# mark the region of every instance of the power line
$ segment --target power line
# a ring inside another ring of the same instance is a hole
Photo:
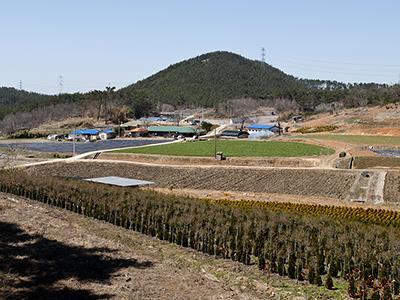
[[[394,71],[383,70],[369,69],[370,70],[364,69],[366,70],[347,68],[341,67],[319,66],[299,63],[295,63],[288,61],[286,62],[274,64],[275,66],[282,67],[294,67],[300,69],[322,72],[328,72],[340,74],[355,75],[370,74],[386,76],[390,76],[391,77],[396,76],[396,72]]]
[[[265,52],[265,48],[263,46],[261,49],[261,60],[264,64],[265,62],[265,56],[266,56]]]
[[[59,94],[61,95],[63,92],[63,86],[64,84],[63,77],[61,74],[59,77]]]
[[[375,67],[396,68],[400,67],[400,65],[396,64],[384,64],[364,63],[348,62],[344,61],[340,61],[324,60],[311,58],[301,57],[295,57],[276,55],[272,54],[273,57],[280,58],[286,60],[299,61],[304,62],[328,64],[332,64],[337,65],[339,64],[344,65],[363,66],[367,67],[370,66]]]

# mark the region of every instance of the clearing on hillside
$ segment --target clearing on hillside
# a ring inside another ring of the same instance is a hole
[[[305,139],[308,138],[312,139],[329,140],[343,142],[351,144],[364,145],[378,145],[383,146],[387,145],[392,146],[400,146],[400,137],[394,136],[378,136],[356,135],[350,135],[328,134],[306,134],[298,136],[298,135],[292,137],[296,138],[301,138]]]
[[[334,150],[316,145],[294,142],[266,141],[248,141],[226,140],[217,140],[217,152],[223,152],[226,156],[233,157],[291,157],[308,156],[329,155],[334,153]],[[214,143],[213,139],[208,141],[202,141],[178,143],[149,147],[130,149],[126,149],[115,151],[122,153],[129,153],[152,154],[180,156],[191,156],[210,157],[214,156]]]

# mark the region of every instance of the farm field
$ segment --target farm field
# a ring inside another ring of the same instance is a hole
[[[394,294],[398,293],[395,284],[399,275],[397,265],[398,233],[387,226],[397,226],[392,220],[398,221],[398,214],[389,211],[343,208],[338,210],[328,206],[309,208],[298,204],[299,213],[283,212],[285,209],[293,210],[286,204],[273,203],[264,209],[252,208],[252,202],[238,203],[232,206],[233,202],[217,201],[217,202],[167,196],[148,191],[110,187],[100,188],[93,184],[44,176],[32,177],[22,172],[13,174],[2,174],[1,190],[27,196],[33,199],[105,221],[149,235],[208,254],[213,257],[228,258],[248,266],[257,265],[259,269],[264,270],[301,281],[307,280],[316,286],[322,286],[321,274],[325,283],[331,276],[335,278],[335,285],[341,290],[340,278],[354,279],[357,286],[365,284],[364,278],[360,280],[357,274],[349,273],[353,269],[348,262],[353,262],[355,268],[371,263],[373,269],[364,269],[367,275],[385,282],[385,277],[393,284],[380,288]],[[358,294],[358,287],[348,290],[353,297]],[[385,226],[373,226],[377,217]],[[380,245],[387,245],[387,252],[382,255]],[[316,216],[299,212],[304,208]],[[369,216],[360,222],[354,222],[349,220],[363,218]],[[321,299],[325,297],[315,295],[311,298]],[[383,268],[379,273],[372,271],[377,268]],[[330,300],[341,295],[331,295]],[[325,268],[330,265],[328,276]],[[291,247],[292,243],[296,243],[299,247]],[[325,217],[333,213],[332,218]],[[318,292],[319,287],[313,290]],[[386,261],[391,263],[383,265]]]
[[[259,271],[256,266],[247,266],[228,260],[218,259],[128,230],[24,198],[0,193],[0,227],[3,233],[0,237],[0,255],[11,255],[7,250],[11,243],[20,243],[17,247],[13,245],[13,251],[30,258],[18,261],[9,259],[6,264],[14,269],[6,273],[0,272],[0,297],[10,299],[30,298],[63,299],[67,296],[77,299],[214,299],[289,299],[307,296],[312,298],[346,299],[345,284],[336,283],[340,290],[331,291],[304,283],[300,283],[275,275],[266,275]],[[21,280],[22,275],[35,272],[34,279]],[[29,248],[21,242],[30,241]],[[46,286],[36,289],[40,284],[46,282]],[[63,260],[56,258],[63,252]],[[53,272],[51,278],[47,275],[49,271]],[[5,262],[1,261],[0,266],[5,267]]]
[[[384,188],[385,200],[386,201],[394,203],[399,203],[400,195],[400,172],[394,171],[389,171],[386,176],[386,183]]]
[[[389,168],[400,168],[400,158],[398,157],[355,157],[354,159],[353,168],[358,169],[364,169],[380,167]]]
[[[190,188],[195,189],[206,189],[224,191],[238,191],[242,192],[271,193],[332,197],[338,199],[345,199],[358,175],[356,171],[311,169],[269,169],[209,167],[198,168],[148,165],[128,163],[113,163],[89,161],[50,164],[32,167],[28,169],[31,174],[47,175],[78,178],[89,178],[103,176],[119,176],[156,182],[156,186],[174,189]]]
[[[229,157],[290,157],[309,156],[328,155],[333,154],[334,150],[320,146],[294,142],[266,141],[255,141],[217,140],[217,152],[222,152]],[[134,149],[126,149],[115,151],[121,153],[155,154],[163,155],[184,156],[199,156],[210,157],[214,156],[214,143],[213,139],[208,141],[203,141],[176,143],[174,144],[162,145],[155,147],[146,147]]]
[[[328,140],[341,142],[353,144],[369,146],[369,145],[382,146],[388,145],[389,146],[400,146],[400,136],[383,136],[353,135],[329,134],[305,134],[303,135],[297,135],[290,137],[293,138],[311,139],[324,140]]]

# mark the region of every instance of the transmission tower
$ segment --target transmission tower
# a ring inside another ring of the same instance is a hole
[[[20,80],[19,83],[19,90],[22,90],[22,80]]]
[[[263,46],[261,49],[261,61],[265,63],[265,56],[266,56],[265,52],[265,48]]]
[[[58,79],[59,79],[59,94],[62,94],[63,92],[63,86],[64,84],[63,77],[61,74]]]

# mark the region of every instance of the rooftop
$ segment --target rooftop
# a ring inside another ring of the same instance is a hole
[[[201,133],[205,131],[202,129],[197,129],[193,127],[185,126],[151,126],[147,128],[149,132],[157,132],[176,133],[174,132],[183,133]]]
[[[252,124],[247,126],[248,129],[270,129],[278,126],[274,125],[260,124]]]
[[[99,183],[118,186],[125,187],[130,187],[147,185],[154,184],[154,182],[147,181],[135,179],[126,178],[114,176],[110,176],[108,177],[103,177],[95,178],[83,179],[83,180],[91,182]]]

